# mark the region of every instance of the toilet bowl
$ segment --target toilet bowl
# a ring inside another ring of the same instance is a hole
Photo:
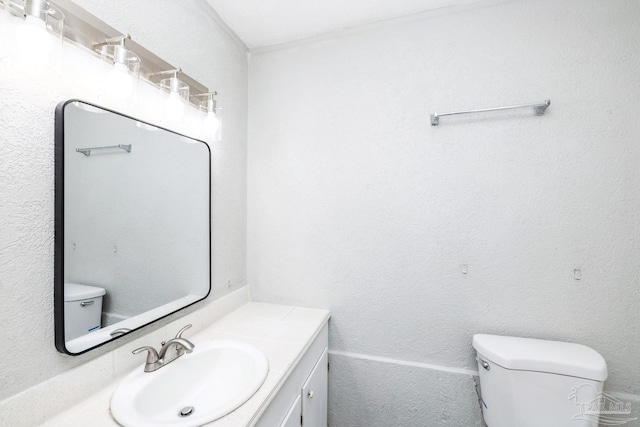
[[[473,346],[476,350],[480,381],[482,413],[488,427],[593,427],[598,425],[598,412],[592,410],[602,398],[603,384],[607,377],[607,369],[605,359],[594,350],[583,345],[554,341],[480,334],[473,336]]]
[[[69,341],[76,338],[101,328],[102,303],[103,297],[106,293],[105,288],[73,283],[64,283],[64,307],[65,341]]]

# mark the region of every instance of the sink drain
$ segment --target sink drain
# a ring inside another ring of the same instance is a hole
[[[192,415],[195,409],[195,408],[191,406],[186,406],[188,407],[185,407],[179,411],[179,415],[182,417],[186,417]]]

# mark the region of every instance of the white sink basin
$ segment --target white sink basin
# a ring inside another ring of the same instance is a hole
[[[224,416],[244,403],[261,387],[268,373],[268,362],[264,354],[254,346],[241,342],[218,340],[196,343],[193,352],[183,356],[153,372],[145,373],[142,365],[124,379],[118,386],[111,399],[111,412],[116,421],[126,427],[199,426]],[[189,407],[194,408],[189,416],[181,416],[179,412]]]

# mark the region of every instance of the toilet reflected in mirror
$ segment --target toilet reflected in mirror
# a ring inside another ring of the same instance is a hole
[[[105,288],[72,283],[65,283],[64,286],[65,337],[68,342],[94,331],[100,329],[102,322],[102,305],[103,297],[106,293]]]

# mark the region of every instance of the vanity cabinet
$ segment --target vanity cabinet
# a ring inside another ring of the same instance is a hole
[[[328,374],[328,357],[327,353],[328,335],[326,323],[320,332],[272,400],[254,427],[327,427]]]
[[[307,427],[327,427],[328,371],[328,362],[327,349],[325,349],[322,355],[302,388],[302,426]]]

